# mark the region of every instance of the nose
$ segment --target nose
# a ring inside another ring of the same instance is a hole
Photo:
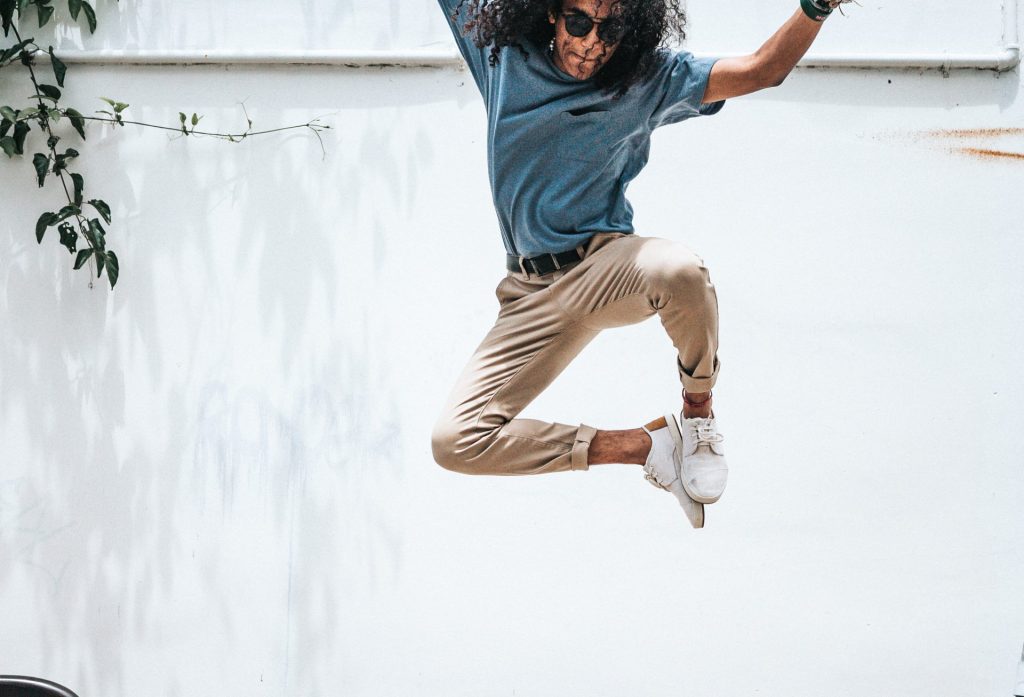
[[[597,23],[593,23],[590,32],[586,35],[578,39],[589,48],[595,47],[602,42],[597,32],[600,25]]]

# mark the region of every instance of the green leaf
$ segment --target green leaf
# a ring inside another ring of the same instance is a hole
[[[5,36],[7,36],[12,22],[14,12],[17,5],[17,0],[0,0],[0,20]]]
[[[33,39],[26,39],[28,40],[23,40],[11,47],[0,53],[0,64],[14,57],[26,46],[32,43]]]
[[[6,119],[12,122],[17,121],[18,117],[18,112],[17,112],[9,106],[0,107],[0,114]]]
[[[56,100],[59,100],[61,96],[61,91],[56,87],[51,85],[45,84],[39,84],[39,91],[44,94]]]
[[[74,269],[77,270],[81,268],[87,261],[90,256],[94,253],[94,249],[90,247],[91,248],[80,250],[75,262]]]
[[[87,232],[94,246],[100,249],[105,249],[105,231],[98,219],[89,219],[89,228]]]
[[[97,24],[96,17],[93,7],[85,0],[81,0],[82,4],[82,9],[84,10],[91,34],[95,32]]]
[[[73,148],[69,148],[65,151],[64,156],[65,158],[70,159],[79,157],[79,152]]]
[[[4,117],[0,122],[0,137],[6,136],[11,127],[14,125],[12,121]]]
[[[97,278],[101,275],[103,270],[105,259],[105,253],[101,252],[97,252],[96,256],[97,266]]]
[[[54,54],[53,47],[50,45],[48,52],[50,56],[52,68],[57,82],[59,86],[63,87],[67,68],[65,64]]]
[[[13,138],[9,136],[0,137],[0,149],[10,158],[16,153],[16,146]]]
[[[186,115],[182,112],[179,112],[180,122],[183,126],[185,124],[187,119]]]
[[[42,214],[37,222],[36,231],[37,242],[41,243],[43,237],[47,228],[57,222],[57,215],[51,212],[47,212]]]
[[[43,186],[49,165],[49,158],[45,155],[40,153],[34,154],[33,163],[36,171],[38,184],[40,188]]]
[[[78,233],[70,223],[63,223],[57,227],[60,237],[60,243],[68,249],[70,253],[75,253],[77,245]]]
[[[81,214],[81,209],[76,205],[68,205],[63,207],[55,217],[54,223],[62,221],[73,216]]]
[[[18,0],[18,10],[19,14],[23,14],[27,8],[31,1],[32,0]]]
[[[26,137],[29,131],[29,126],[27,122],[22,121],[15,124],[13,136],[16,148],[16,154],[24,154],[24,145]]]
[[[129,104],[124,103],[110,99],[105,97],[101,97],[101,99],[109,104],[114,110],[118,114],[125,109],[128,108]],[[97,113],[108,113],[110,112],[99,112]]]
[[[48,114],[54,123],[58,123],[61,117],[61,113],[59,109],[55,108],[48,109]]]
[[[106,261],[107,275],[112,289],[116,284],[119,277],[119,262],[116,255],[113,251],[107,251],[105,255],[106,257]]]
[[[82,198],[84,186],[84,179],[81,174],[71,173],[71,177],[74,184],[74,205],[80,208],[82,204]]]
[[[26,119],[35,117],[40,111],[38,107],[33,107],[19,112],[19,114],[22,119]]]
[[[76,22],[78,19],[79,13],[81,9],[81,0],[69,0],[68,5],[71,16]]]
[[[71,121],[73,126],[83,140],[87,139],[86,138],[84,129],[85,125],[85,119],[77,110],[70,108],[65,109],[65,113]]]
[[[37,6],[39,22],[39,27],[43,27],[51,18],[54,12],[54,8],[44,5],[39,4]]]
[[[199,118],[196,113],[193,113],[192,116],[191,121],[191,125],[194,126],[198,125],[199,121]]]
[[[40,93],[32,95],[28,99],[46,99],[52,101],[56,104],[57,100],[53,97]]]
[[[109,224],[111,223],[111,212],[108,204],[101,200],[94,199],[87,202],[91,205],[98,211],[105,221]]]

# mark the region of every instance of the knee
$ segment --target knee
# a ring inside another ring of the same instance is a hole
[[[434,426],[431,436],[432,453],[436,463],[446,470],[466,474],[472,474],[476,473],[468,453],[463,435],[457,425],[450,421],[442,419]]]
[[[676,243],[663,245],[647,264],[645,270],[651,286],[659,292],[669,294],[673,297],[679,297],[695,299],[704,296],[712,287],[708,273],[702,259],[684,246]]]

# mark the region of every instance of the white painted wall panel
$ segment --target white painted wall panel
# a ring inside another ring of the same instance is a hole
[[[68,103],[99,108],[98,95],[117,96],[142,120],[173,122],[179,110],[200,111],[209,126],[237,127],[243,98],[258,128],[286,125],[327,114],[326,158],[310,134],[270,136],[234,145],[136,130],[92,131],[80,162],[89,190],[113,205],[110,243],[122,260],[117,290],[89,284],[52,237],[37,247],[32,231],[39,212],[57,204],[53,188],[35,189],[29,162],[3,162],[0,253],[0,673],[36,674],[66,683],[83,695],[648,695],[691,694],[997,696],[1012,694],[1024,632],[1021,434],[1024,382],[1018,363],[1024,317],[1019,160],[972,158],[953,150],[966,144],[1024,153],[1018,136],[945,139],[926,135],[933,129],[1015,127],[1023,121],[1019,75],[799,72],[778,89],[731,102],[720,115],[659,131],[650,165],[630,189],[639,232],[684,240],[707,260],[721,300],[723,375],[715,395],[733,466],[731,487],[700,533],[689,529],[672,499],[627,467],[531,478],[467,478],[443,471],[430,458],[429,430],[454,377],[494,318],[503,255],[486,181],[483,109],[468,73],[453,70],[345,71],[327,68],[77,68],[68,73]],[[602,334],[524,415],[612,428],[641,424],[678,399],[671,346],[654,321]],[[0,95],[20,94],[21,77],[4,70]],[[857,33],[854,19],[828,28]]]
[[[859,4],[844,5],[843,10],[849,17],[832,17],[814,45],[814,52],[843,53],[985,52],[1000,48],[1002,37],[1002,2],[998,0],[947,0],[936,2],[925,0],[905,0],[898,2],[879,0],[861,0]],[[770,0],[737,7],[724,5],[713,0],[690,0],[687,5],[691,21],[690,45],[693,50],[714,53],[748,52],[757,48],[793,12],[795,3],[784,0]]]
[[[447,41],[450,36],[435,0],[389,0],[381,2],[359,2],[355,0],[306,0],[284,3],[265,0],[231,0],[213,3],[196,0],[169,2],[162,0],[124,0],[119,4],[111,0],[99,0],[97,11],[101,29],[94,36],[71,27],[56,29],[51,25],[36,33],[42,36],[55,36],[65,48],[166,49],[258,49],[409,49]],[[58,8],[58,17],[66,15],[66,7]]]
[[[34,33],[61,48],[157,49],[248,49],[269,48],[282,50],[375,49],[407,50],[448,45],[450,35],[434,0],[389,0],[385,2],[359,2],[355,0],[306,0],[289,4],[267,0],[232,0],[214,3],[201,1],[123,0],[120,5],[111,0],[97,2],[101,29],[95,36],[71,27],[47,27]],[[1000,48],[1002,37],[1002,0],[903,0],[899,2],[866,1],[846,8],[851,18],[832,21],[815,46],[815,51],[847,53],[886,52],[982,52]],[[712,53],[748,52],[757,48],[794,10],[792,0],[772,0],[736,6],[708,0],[690,0],[686,5],[691,21],[689,44],[693,50]],[[67,8],[58,7],[58,18]]]

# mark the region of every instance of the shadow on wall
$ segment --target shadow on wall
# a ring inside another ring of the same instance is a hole
[[[280,577],[286,611],[283,679],[288,680],[288,657],[301,645],[305,665],[329,661],[339,639],[345,608],[336,597],[339,573],[353,601],[396,575],[402,555],[395,521],[376,493],[403,478],[402,434],[396,390],[390,376],[386,321],[378,324],[379,271],[387,262],[388,244],[414,231],[397,229],[386,211],[409,212],[416,196],[416,161],[431,154],[395,138],[395,124],[370,116],[365,127],[346,128],[344,114],[336,120],[325,163],[313,135],[267,136],[235,146],[217,141],[169,142],[155,134],[92,128],[81,169],[115,211],[109,238],[122,259],[122,278],[113,293],[103,281],[88,291],[86,272],[71,270],[70,256],[49,237],[40,248],[31,234],[37,214],[53,204],[54,189],[34,190],[16,163],[0,175],[5,185],[28,188],[26,201],[0,224],[0,274],[5,330],[0,346],[0,428],[20,436],[0,479],[0,559],[0,585],[30,579],[45,653],[41,666],[78,666],[67,679],[88,690],[116,694],[125,688],[123,650],[127,643],[158,642],[169,604],[186,603],[192,613],[207,613],[228,639],[248,631],[223,579],[235,578],[218,557],[223,531],[262,502],[270,517],[252,521],[253,533],[285,544],[280,557],[251,560],[253,573]],[[214,83],[227,104],[239,93],[270,104],[287,91],[292,112],[317,115],[347,102],[351,77],[296,80],[293,70],[211,70],[188,74],[192,86]],[[121,85],[142,120],[164,122],[189,95],[164,89],[179,73],[169,68],[144,72],[139,83]],[[233,123],[238,107],[218,104],[196,106],[212,122]],[[77,69],[77,89],[90,94],[107,78],[102,70]],[[367,105],[366,87],[379,76],[355,76]],[[403,96],[386,92],[380,102],[411,105]],[[181,595],[183,588],[198,598],[192,607]]]

